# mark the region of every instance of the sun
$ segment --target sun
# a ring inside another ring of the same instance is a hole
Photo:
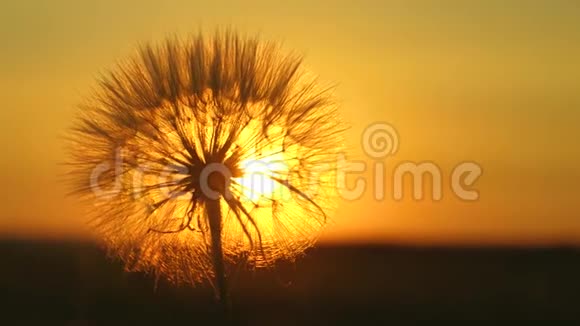
[[[288,198],[291,193],[280,181],[287,179],[293,160],[288,149],[283,146],[282,142],[275,137],[270,137],[270,141],[266,143],[261,143],[258,139],[262,139],[254,135],[258,132],[257,123],[252,123],[242,131],[240,137],[245,144],[246,149],[244,157],[238,164],[242,174],[241,176],[233,179],[239,190],[239,198],[242,202],[266,205],[274,201]],[[269,131],[272,136],[276,134],[277,128],[271,127],[274,131]]]
[[[285,162],[283,153],[279,152],[274,152],[261,157],[255,156],[240,163],[243,176],[234,180],[239,184],[241,190],[242,200],[246,199],[251,201],[256,204],[262,201],[279,199],[284,193],[286,188],[274,179],[287,174],[288,170],[287,162]]]

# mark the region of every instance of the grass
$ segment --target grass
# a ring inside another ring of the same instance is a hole
[[[257,325],[311,325],[345,323],[374,324],[392,323],[473,322],[511,324],[515,321],[580,322],[580,251],[564,248],[513,249],[507,248],[415,248],[391,246],[316,247],[296,262],[279,264],[274,270],[242,271],[233,275],[231,292],[234,318],[239,323]],[[212,299],[212,289],[205,285],[195,288],[178,288],[147,275],[124,272],[121,264],[106,257],[99,249],[88,243],[13,241],[0,241],[0,254],[3,260],[0,276],[1,319],[13,321],[78,325],[151,324],[213,324],[219,311]]]

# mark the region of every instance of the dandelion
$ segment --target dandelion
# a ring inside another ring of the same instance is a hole
[[[330,92],[319,87],[315,79],[302,68],[300,56],[283,54],[278,45],[240,36],[230,30],[205,38],[200,34],[185,40],[174,38],[159,44],[141,46],[137,54],[100,78],[92,96],[84,102],[70,134],[70,177],[75,193],[90,205],[90,222],[110,254],[123,259],[127,270],[149,272],[178,284],[195,284],[207,279],[214,285],[218,299],[224,301],[227,295],[225,265],[243,260],[254,267],[268,267],[279,259],[293,260],[316,240],[335,202],[334,161],[342,143],[339,118]]]

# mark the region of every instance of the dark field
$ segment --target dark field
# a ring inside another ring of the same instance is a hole
[[[270,271],[238,272],[232,280],[233,319],[236,324],[277,325],[394,324],[429,324],[445,322],[461,322],[466,325],[479,324],[500,324],[513,325],[515,321],[541,321],[547,324],[565,324],[580,325],[580,251],[569,249],[507,249],[495,248],[473,249],[381,247],[321,247],[311,250],[294,264],[282,265]],[[151,277],[136,273],[124,273],[120,263],[106,258],[100,250],[89,244],[54,242],[4,241],[0,243],[2,266],[0,271],[1,315],[0,324],[69,325],[134,325],[138,324],[181,325],[215,325],[217,315],[210,288],[206,286],[195,288],[175,288],[162,281],[157,282]]]

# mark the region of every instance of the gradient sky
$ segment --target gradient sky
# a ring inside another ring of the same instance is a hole
[[[576,1],[323,1],[293,1],[290,5],[273,2],[177,1],[152,2],[147,0],[118,3],[112,0],[89,4],[74,1],[16,1],[0,4],[0,99],[1,182],[0,233],[57,237],[87,234],[73,199],[63,199],[65,190],[56,180],[63,169],[56,164],[64,159],[62,136],[66,133],[78,104],[90,91],[96,76],[130,53],[139,42],[161,39],[165,36],[229,26],[251,34],[259,33],[265,39],[283,41],[285,47],[305,54],[307,67],[318,74],[323,82],[337,85],[336,94],[341,100],[341,112],[351,126],[348,132],[349,157],[373,164],[373,160],[365,156],[359,144],[364,127],[378,121],[390,122],[400,135],[399,152],[386,160],[387,199],[375,201],[370,190],[361,200],[343,201],[322,241],[437,243],[580,243],[580,145],[580,7]],[[393,201],[389,192],[394,166],[403,161],[433,161],[443,172],[443,200],[412,200],[409,190],[403,201]],[[471,203],[457,199],[449,188],[449,175],[455,165],[464,161],[476,161],[485,171],[474,186],[480,192],[480,200]],[[361,176],[371,180],[371,171]]]

